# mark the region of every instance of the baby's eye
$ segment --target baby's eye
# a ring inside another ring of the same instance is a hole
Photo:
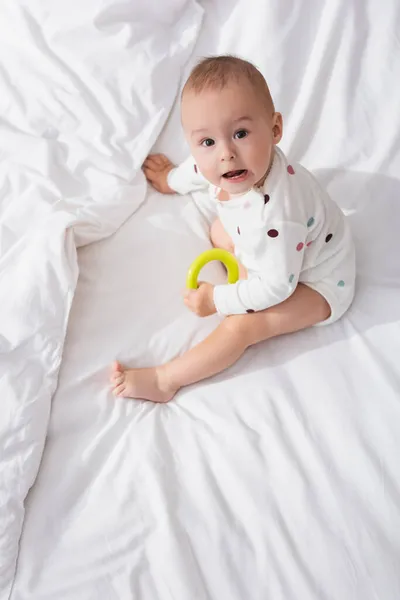
[[[210,138],[205,138],[201,143],[202,146],[210,147],[214,145],[215,143],[215,141],[214,140]]]
[[[243,139],[243,138],[247,137],[248,133],[246,130],[242,129],[243,130],[239,130],[234,134],[234,138],[239,139]]]

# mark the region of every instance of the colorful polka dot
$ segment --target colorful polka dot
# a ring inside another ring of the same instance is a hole
[[[240,235],[241,234],[239,226],[237,228],[237,233]]]
[[[252,309],[248,309],[247,308],[246,313],[250,314],[256,312]]]
[[[194,169],[195,173],[198,173],[197,165],[195,163],[194,165]]]
[[[289,283],[292,283],[294,279],[294,274],[292,273],[289,277]]]
[[[296,174],[295,173],[294,169],[292,165],[288,165],[287,170],[288,173],[292,175]]]
[[[333,235],[334,234],[330,233],[326,236],[325,241],[327,243],[332,239]]]
[[[304,248],[304,244],[300,242],[296,247],[297,252],[298,251],[300,251]]]
[[[307,223],[307,227],[311,227],[315,222],[314,216],[313,218],[312,216],[311,219],[310,217]]]
[[[276,229],[270,229],[267,233],[269,237],[274,238],[278,237],[279,233]]]
[[[246,201],[243,206],[245,210],[246,209],[249,209],[251,205],[252,204],[248,201]]]
[[[309,247],[310,247],[313,242],[314,241],[311,241],[307,243],[306,246]]]
[[[345,285],[345,282],[342,280],[340,280],[337,284],[338,287],[342,287],[342,289]]]
[[[270,196],[267,194],[265,194],[264,197],[264,204],[267,204],[270,200]]]

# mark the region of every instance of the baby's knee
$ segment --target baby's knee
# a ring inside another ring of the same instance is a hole
[[[234,251],[234,245],[231,238],[226,232],[220,220],[221,219],[216,219],[213,223],[210,230],[210,238],[213,246],[217,248],[221,248],[233,253]]]
[[[236,338],[246,347],[250,346],[255,343],[255,338],[252,324],[251,320],[250,315],[244,314],[240,314],[236,315],[231,315],[225,318],[223,325],[230,336]]]

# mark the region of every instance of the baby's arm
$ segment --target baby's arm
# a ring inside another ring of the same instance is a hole
[[[224,315],[240,314],[264,310],[280,303],[287,299],[295,290],[298,282],[303,259],[307,234],[307,230],[302,224],[294,222],[275,223],[276,229],[261,231],[266,240],[261,251],[257,252],[258,269],[250,273],[248,279],[239,281],[235,284],[219,285],[214,288],[214,303],[218,312]]]
[[[206,179],[202,176],[194,162],[193,158],[190,156],[181,164],[177,168],[164,154],[151,155],[144,161],[143,170],[147,179],[153,186],[158,191],[162,193],[171,194],[175,193],[184,194],[207,188],[209,184]]]
[[[192,157],[190,155],[185,161],[168,173],[168,183],[170,187],[180,194],[185,194],[207,188],[210,184],[203,176],[200,172]]]

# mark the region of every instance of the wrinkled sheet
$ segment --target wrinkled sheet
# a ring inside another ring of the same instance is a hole
[[[177,92],[182,68],[192,51],[201,24],[202,10],[195,2],[187,0],[167,0],[161,14],[155,2],[117,2],[113,0],[76,0],[66,3],[61,0],[4,0],[0,8],[0,401],[0,598],[9,598],[24,515],[24,500],[36,477],[47,433],[52,396],[56,388],[68,320],[78,277],[77,248],[112,235],[144,201],[147,186],[140,168],[143,160],[163,127]]]
[[[208,205],[201,193],[191,198],[161,197],[151,190],[146,200],[114,235],[79,250],[79,278],[70,314],[57,391],[53,398],[46,445],[37,480],[28,498],[12,600],[101,600],[133,598],[140,600],[267,600],[398,600],[400,593],[400,499],[398,459],[400,447],[400,307],[399,174],[400,90],[395,86],[400,68],[399,43],[400,9],[395,1],[362,3],[332,2],[279,2],[211,0],[203,3],[205,17],[195,53],[184,67],[187,74],[197,55],[230,51],[252,59],[263,71],[285,120],[284,152],[312,169],[349,216],[357,247],[358,275],[356,299],[347,316],[328,328],[316,328],[253,347],[227,372],[181,391],[174,401],[164,406],[112,398],[107,386],[108,366],[115,357],[131,366],[155,365],[186,350],[217,326],[218,318],[198,319],[186,311],[179,296],[190,260],[209,245],[207,231]],[[178,161],[188,153],[179,128],[179,112],[176,106],[155,147]],[[204,275],[212,281],[223,281],[223,271],[215,264]]]

